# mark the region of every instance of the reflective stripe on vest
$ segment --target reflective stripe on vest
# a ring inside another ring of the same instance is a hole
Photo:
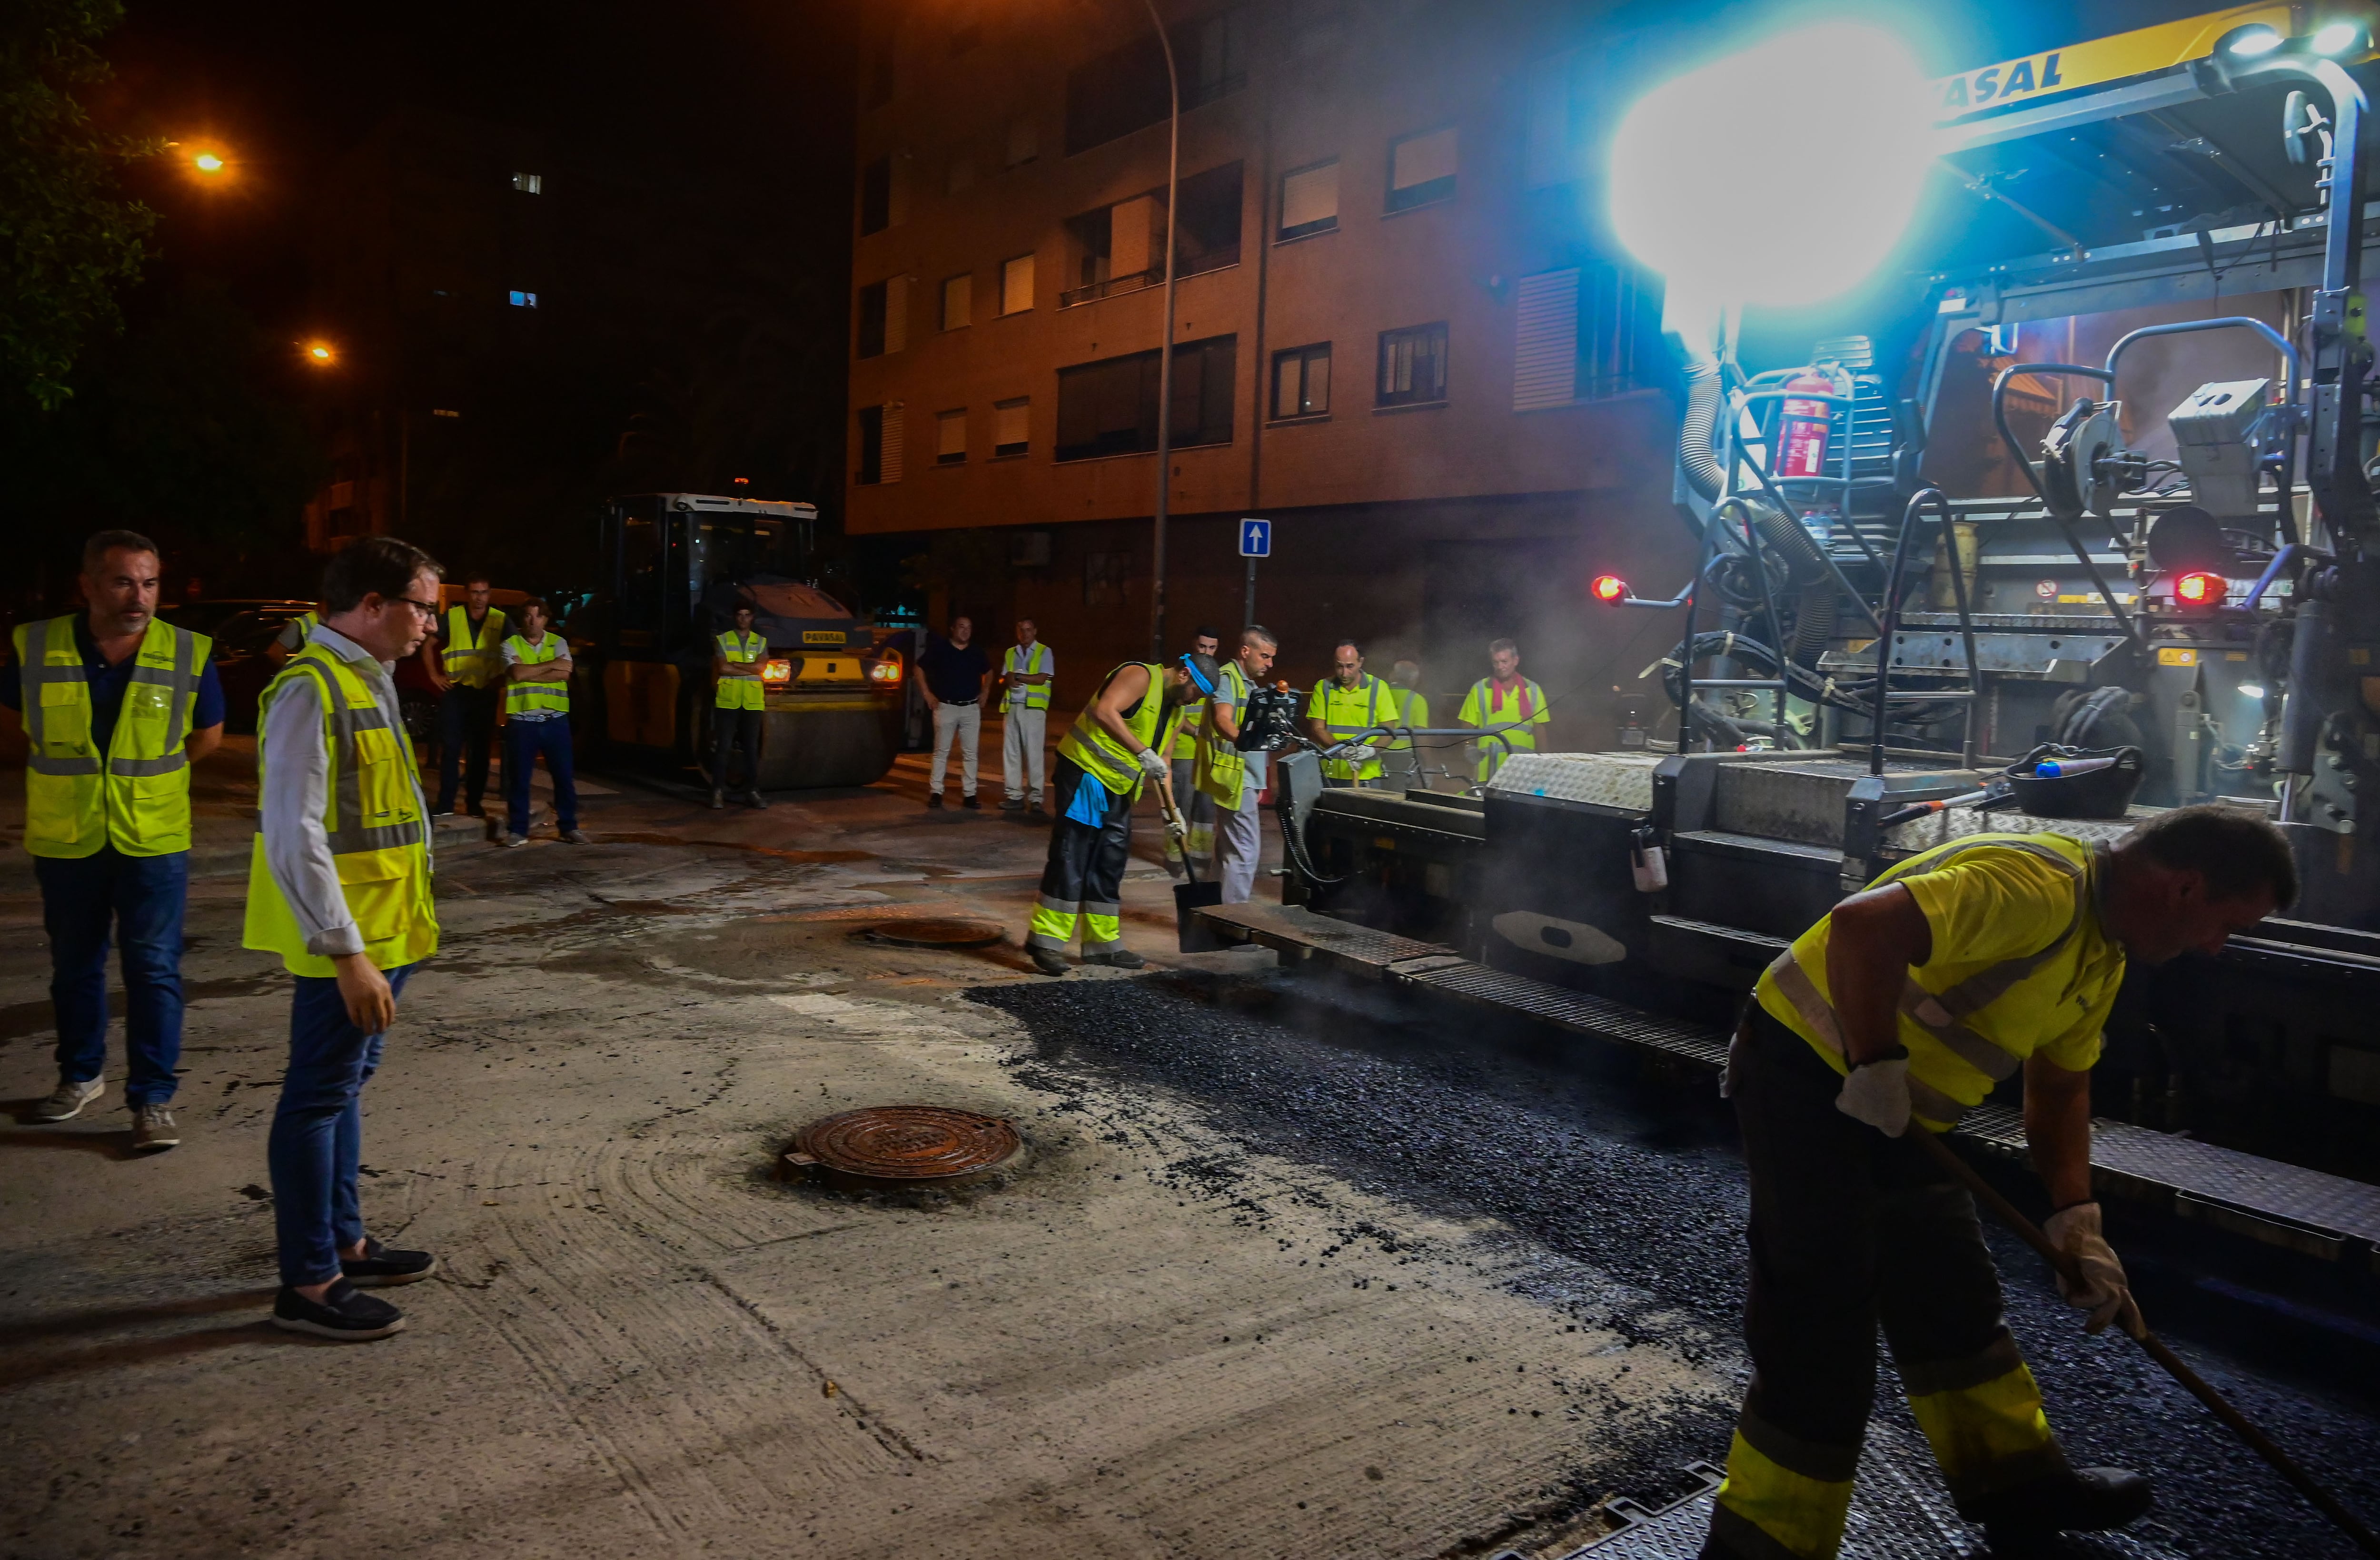
[[[1099,695],[1093,695],[1059,744],[1059,752],[1099,780],[1111,793],[1135,796],[1144,777],[1135,751],[1124,751],[1093,717]],[[1149,676],[1149,687],[1132,712],[1123,717],[1124,723],[1141,748],[1154,750],[1163,712],[1164,670],[1152,663],[1126,662],[1113,670],[1100,684],[1101,695],[1122,671],[1135,664],[1143,667]]]
[[[765,684],[757,678],[722,676],[717,679],[713,703],[716,708],[760,710],[765,707]],[[764,638],[756,633],[729,631],[716,636],[717,650],[725,660],[738,665],[759,661],[768,647]]]
[[[1363,683],[1354,689],[1343,689],[1330,677],[1317,683],[1314,696],[1322,703],[1324,725],[1335,740],[1343,742],[1380,724],[1379,707],[1381,693],[1388,691],[1392,722],[1397,716],[1398,704],[1394,694],[1380,678],[1365,673]],[[1323,771],[1328,778],[1343,780],[1378,779],[1382,772],[1377,757],[1359,766],[1345,758],[1324,759]],[[1354,700],[1364,700],[1362,720],[1354,720]]]
[[[504,705],[506,714],[548,712],[566,713],[570,707],[566,683],[507,680]],[[549,630],[534,647],[522,635],[515,634],[504,642],[514,648],[516,660],[523,665],[541,665],[556,659],[563,651],[560,636]]]
[[[1022,665],[1018,659],[1021,647],[1011,646],[1003,658],[1003,674],[1011,672],[1037,673],[1046,670],[1043,663],[1049,653],[1046,647],[1037,641],[1026,653]],[[1046,709],[1050,704],[1052,684],[1046,683],[1023,686],[1023,707],[1028,709]],[[1015,695],[1012,693],[1004,693],[1002,708],[1004,712],[1012,707]]]
[[[260,731],[273,702],[296,678],[310,679],[323,710],[322,733],[328,770],[322,822],[346,903],[371,961],[382,971],[412,963],[436,951],[438,930],[431,887],[431,832],[413,748],[402,725],[393,723],[364,678],[326,647],[311,644],[269,684],[260,702]],[[243,946],[279,953],[293,974],[325,976],[336,973],[330,959],[308,950],[306,935],[271,872],[261,831],[253,843]],[[259,743],[259,786],[263,790],[265,752]]]
[[[483,616],[476,635],[470,627],[467,607],[458,604],[449,608],[446,630],[441,654],[443,671],[450,680],[473,687],[485,686],[502,668],[499,648],[505,635],[506,621],[504,613],[492,608]]]
[[[1879,888],[1903,877],[1937,870],[1968,852],[1987,848],[2018,850],[2052,865],[2069,877],[2074,891],[2073,913],[2057,937],[2035,953],[1995,963],[1940,993],[1927,992],[1912,975],[1906,977],[1898,1010],[1928,1036],[1996,1082],[2013,1075],[2024,1059],[1963,1022],[2062,952],[2082,929],[2095,876],[2058,850],[2021,838],[1993,837],[1950,842],[1908,859],[1877,877],[1868,887]],[[1805,1022],[1840,1058],[1849,1058],[1837,1013],[1788,947],[1770,966],[1767,973]],[[1909,1082],[1916,1114],[1935,1121],[1954,1122],[1967,1107],[1912,1075]],[[2094,849],[2094,864],[2098,865],[2107,847]]]
[[[26,848],[34,856],[71,859],[89,856],[106,844],[129,856],[163,855],[191,848],[186,741],[212,640],[152,618],[136,650],[125,697],[104,757],[98,752],[87,669],[74,634],[75,615],[20,624],[14,635],[28,744]]]

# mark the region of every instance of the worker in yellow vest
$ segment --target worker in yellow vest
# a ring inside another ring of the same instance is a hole
[[[267,649],[268,658],[277,669],[304,647],[313,627],[319,623],[321,615],[318,611],[310,610],[286,622]]]
[[[1545,692],[1538,683],[1520,675],[1521,657],[1515,642],[1508,638],[1498,638],[1489,645],[1491,675],[1471,686],[1457,715],[1458,722],[1484,732],[1475,743],[1476,780],[1485,784],[1512,753],[1536,751],[1539,729],[1551,720]]]
[[[512,849],[527,845],[530,816],[530,795],[536,758],[543,755],[553,790],[559,837],[571,845],[590,843],[589,838],[578,826],[568,685],[574,664],[565,640],[548,630],[547,604],[533,595],[519,604],[516,612],[522,631],[507,637],[500,649],[506,671],[505,699],[507,833],[501,843]]]
[[[407,981],[437,949],[439,930],[432,891],[431,824],[391,668],[417,649],[437,617],[439,566],[424,552],[392,537],[360,538],[334,556],[323,579],[324,613],[304,647],[268,685],[260,700],[259,779],[261,821],[251,855],[243,945],[277,954],[295,979],[287,1067],[267,1145],[282,1285],[272,1312],[276,1327],[339,1341],[370,1341],[402,1329],[402,1313],[362,1288],[426,1279],[438,1265],[430,1252],[390,1249],[366,1232],[358,1204],[361,1087],[375,1073]]]
[[[1172,737],[1167,722],[1213,694],[1220,673],[1212,658],[1190,654],[1172,666],[1136,661],[1123,663],[1109,674],[1062,741],[1050,787],[1057,816],[1026,945],[1036,967],[1046,975],[1063,975],[1068,968],[1063,955],[1080,935],[1085,962],[1131,969],[1146,961],[1121,943],[1121,883],[1129,860],[1131,810],[1144,781],[1170,781],[1169,766],[1159,751]]]
[[[1334,644],[1332,674],[1317,683],[1305,711],[1309,733],[1317,744],[1327,748],[1344,744],[1371,729],[1401,723],[1401,703],[1394,690],[1383,680],[1366,671],[1360,646],[1350,638]],[[1378,756],[1386,740],[1382,737],[1354,745],[1321,763],[1326,786],[1377,786],[1383,773]]]
[[[2043,1231],[2069,1260],[2060,1290],[2095,1333],[2132,1310],[2127,1279],[2092,1195],[2091,1071],[2129,961],[2154,967],[2188,951],[2208,955],[2293,899],[2298,880],[2289,842],[2264,820],[2209,805],[2170,810],[2136,828],[2112,849],[2058,833],[1973,835],[1905,860],[1806,931],[1761,975],[1730,1048],[1723,1089],[1738,1113],[1750,1185],[1751,1286],[1743,1319],[1753,1369],[1703,1554],[1719,1560],[1830,1560],[1841,1540],[1873,1392],[1878,1321],[1961,1518],[1985,1528],[1993,1554],[2030,1553],[2052,1532],[2120,1527],[2151,1506],[2149,1481],[2120,1469],[2071,1467],[2048,1427],[2040,1393],[2003,1320],[2000,1287],[1969,1194],[1910,1134],[1945,1131],[2003,1081],[2022,1074],[2028,1153],[2054,1210]]]
[[[1388,682],[1399,700],[1401,725],[1419,729],[1432,725],[1429,700],[1420,686],[1421,670],[1417,661],[1408,658],[1396,660]],[[1429,789],[1424,767],[1426,749],[1417,748],[1411,738],[1400,736],[1388,743],[1383,760],[1383,778],[1392,790]]]
[[[1018,618],[1015,627],[1016,643],[1004,652],[1002,663],[1003,768],[1003,812],[1023,812],[1028,804],[1036,818],[1047,816],[1042,813],[1046,756],[1046,724],[1054,677],[1054,655],[1038,640],[1038,625],[1032,618]]]
[[[17,714],[28,744],[24,842],[33,860],[50,950],[58,1085],[33,1111],[41,1122],[70,1120],[103,1095],[107,1028],[106,961],[112,932],[119,945],[126,996],[127,1093],[137,1151],[161,1151],[180,1141],[171,1112],[183,1020],[180,957],[192,828],[188,766],[213,750],[221,737],[225,707],[208,639],[155,618],[161,566],[156,544],[135,532],[98,532],[84,545],[79,579],[86,611],[17,626],[12,664],[0,671],[0,705]]]
[[[1210,875],[1215,817],[1213,803],[1198,790],[1198,760],[1208,706],[1201,705],[1186,708],[1168,751],[1173,790],[1187,829],[1184,839],[1166,838],[1164,857],[1169,875],[1179,877],[1184,875],[1184,855],[1188,854],[1202,878]],[[1220,635],[1214,629],[1201,625],[1193,635],[1191,653],[1215,659],[1220,655]]]
[[[743,753],[747,783],[742,795],[747,805],[763,810],[769,805],[759,791],[765,721],[765,667],[769,647],[764,637],[753,630],[754,608],[742,602],[735,609],[733,630],[716,635],[712,669],[715,677],[710,806],[713,810],[724,808],[731,764],[737,749]]]
[[[481,815],[487,786],[490,751],[504,679],[500,649],[509,629],[505,613],[492,607],[492,584],[483,573],[466,576],[464,599],[447,608],[441,624],[422,642],[419,659],[440,696],[440,784],[435,814],[442,816],[454,813],[460,792],[467,813]]]
[[[1273,635],[1259,624],[1244,628],[1235,659],[1221,665],[1221,679],[1208,710],[1198,779],[1199,791],[1213,801],[1216,816],[1216,873],[1224,904],[1248,901],[1261,857],[1261,822],[1258,801],[1267,782],[1267,753],[1239,753],[1236,746],[1251,688],[1269,677],[1279,647]]]

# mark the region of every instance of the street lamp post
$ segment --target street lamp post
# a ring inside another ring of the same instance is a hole
[[[1168,77],[1170,99],[1169,155],[1165,222],[1163,335],[1160,347],[1157,477],[1153,526],[1153,555],[1151,659],[1161,661],[1165,652],[1167,536],[1170,504],[1171,424],[1173,384],[1170,369],[1176,315],[1176,272],[1181,99],[1178,71],[1170,36],[1154,0],[1144,0],[1162,50]]]

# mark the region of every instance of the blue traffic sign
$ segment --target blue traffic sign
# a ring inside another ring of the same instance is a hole
[[[1240,523],[1240,554],[1245,557],[1261,558],[1269,556],[1272,524],[1269,520],[1257,518],[1244,518]]]

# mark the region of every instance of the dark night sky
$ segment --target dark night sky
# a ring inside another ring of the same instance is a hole
[[[366,7],[278,0],[128,0],[126,25],[105,45],[118,79],[96,109],[108,124],[190,142],[216,137],[236,160],[237,180],[201,189],[172,165],[136,170],[128,184],[161,212],[159,280],[196,269],[230,284],[241,301],[268,324],[293,322],[305,305],[301,243],[309,194],[335,159],[396,106],[426,103],[542,131],[572,158],[613,156],[729,170],[755,202],[818,210],[836,252],[844,249],[851,115],[847,6],[830,0],[716,0],[698,6],[625,3],[621,0],[505,0]]]

